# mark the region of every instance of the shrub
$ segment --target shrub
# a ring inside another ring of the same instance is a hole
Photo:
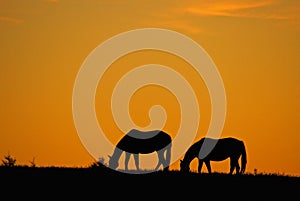
[[[2,161],[2,165],[8,167],[14,167],[16,164],[16,158],[13,158],[10,154],[9,152],[4,158]]]

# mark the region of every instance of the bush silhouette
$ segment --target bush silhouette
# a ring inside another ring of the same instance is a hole
[[[16,158],[12,157],[9,152],[4,158],[2,161],[2,165],[8,167],[14,167],[16,164]]]

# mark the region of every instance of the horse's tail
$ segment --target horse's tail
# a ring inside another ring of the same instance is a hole
[[[244,142],[242,140],[241,144],[242,148],[241,146],[241,155],[242,153],[241,158],[241,169],[240,173],[242,174],[244,173],[246,168],[247,158],[246,150]]]

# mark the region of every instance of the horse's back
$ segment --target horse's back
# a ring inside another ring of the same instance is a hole
[[[201,145],[202,146],[204,142],[207,143],[208,146],[214,146],[212,150],[207,156],[206,158],[212,160],[219,161],[224,160],[229,157],[236,155],[240,155],[241,149],[242,141],[232,137],[220,138],[221,139],[206,138],[203,138],[199,141]]]
[[[170,145],[172,140],[170,135],[166,133],[163,131],[158,130],[150,131],[141,131],[133,129],[129,132],[118,142],[117,147],[127,152],[134,153],[150,153],[164,148],[168,145]]]
[[[141,130],[133,129],[131,130],[125,135],[130,136],[134,138],[143,139],[149,139],[155,137],[157,135],[162,135],[160,134],[164,131],[158,130],[142,131]]]
[[[228,138],[223,138],[219,139],[222,140],[219,142],[223,144],[223,146],[232,147],[234,149],[240,149],[240,148],[243,143],[244,142],[240,140],[232,137],[226,137]]]

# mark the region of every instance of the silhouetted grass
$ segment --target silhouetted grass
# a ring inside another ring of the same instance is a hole
[[[145,197],[155,199],[155,197],[170,195],[175,198],[178,196],[200,196],[196,194],[207,194],[210,196],[221,196],[228,198],[237,196],[235,200],[244,200],[235,193],[241,193],[248,196],[247,198],[259,196],[263,196],[281,198],[287,201],[290,197],[297,196],[300,189],[300,177],[274,174],[255,174],[231,175],[224,173],[211,173],[213,174],[203,173],[199,174],[194,172],[184,173],[177,170],[162,171],[153,172],[149,170],[144,170],[143,174],[130,174],[119,171],[112,170],[103,166],[77,167],[38,167],[20,166],[10,167],[0,166],[0,177],[2,185],[2,193],[10,189],[26,189],[35,192],[37,191],[46,193],[50,193],[49,196],[59,193],[63,193],[73,197],[80,192],[96,195],[98,193],[100,197],[109,194],[115,198],[123,195],[128,197],[135,196],[134,192],[143,192]]]

